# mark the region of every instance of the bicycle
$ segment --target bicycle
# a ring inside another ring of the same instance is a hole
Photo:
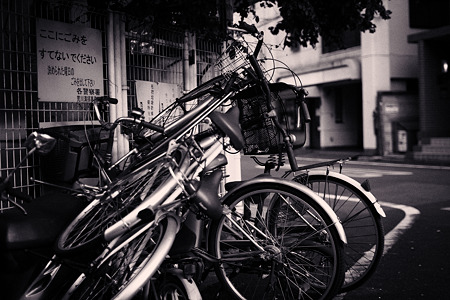
[[[368,180],[362,183],[342,174],[342,165],[350,159],[338,159],[322,163],[299,167],[293,152],[289,152],[288,157],[290,170],[286,171],[280,178],[289,178],[310,188],[330,205],[339,217],[346,231],[347,239],[345,260],[348,267],[345,281],[340,291],[345,292],[358,287],[368,280],[375,271],[383,255],[384,241],[384,231],[381,219],[385,214],[381,206],[371,192]],[[275,144],[270,142],[276,139],[260,129],[261,128],[244,128],[244,135],[247,139],[244,154],[251,155],[257,164],[264,167],[264,173],[270,173],[274,168],[278,171],[281,166],[285,164],[283,153],[277,149]],[[259,112],[260,103],[265,102],[264,97],[255,93],[250,94],[239,94],[235,96],[244,110],[248,112],[248,117],[244,117],[246,122],[250,124],[257,123],[258,119],[253,112],[255,109]],[[261,162],[254,156],[255,152],[260,152],[272,154],[266,162]],[[307,108],[303,108],[300,122],[303,127],[310,119]],[[297,92],[296,96],[297,102],[305,103],[305,93]],[[340,172],[333,172],[329,169],[337,163],[340,167]],[[306,137],[302,140],[298,137],[296,142],[301,144]],[[316,170],[323,167],[328,167],[325,171]],[[282,89],[283,85],[279,84],[276,89]],[[285,143],[290,143],[289,139],[285,138]],[[287,145],[287,150],[295,147]],[[289,122],[288,117],[285,122]]]
[[[150,255],[145,250],[145,259],[141,257],[142,251],[139,255],[135,253],[137,247],[132,247],[133,256],[138,259],[139,263],[136,267],[136,274],[130,278],[128,276],[123,285],[119,294],[115,295],[118,299],[130,297],[132,294],[127,293],[135,293],[141,289],[148,281],[151,275],[155,273],[163,261],[172,246],[177,228],[176,215],[169,214],[165,214],[163,219],[158,219],[157,217],[162,208],[167,208],[172,206],[171,212],[173,212],[173,208],[184,203],[187,199],[174,200],[180,192],[176,192],[177,188],[168,189],[167,184],[172,178],[169,177],[166,183],[149,195],[149,198],[157,203],[151,205],[145,204],[147,218],[151,218],[150,223],[144,223],[143,227],[137,226],[134,230],[133,227],[132,215],[138,224],[138,214],[144,210],[141,208],[134,209],[134,213],[127,214],[124,218],[124,223],[131,228],[130,234],[140,231],[135,235],[145,235],[151,232],[160,232],[160,230],[148,230],[147,227],[155,223],[161,224],[165,227],[164,223],[160,223],[159,220],[174,219],[172,224],[167,223],[167,229],[162,227],[161,232],[171,232],[171,234],[164,235],[164,239],[158,239],[161,243],[152,244],[152,248],[148,251],[161,251],[164,253],[155,252]],[[315,210],[309,202],[315,203],[316,199],[308,199],[312,194],[310,190],[291,181],[287,183],[279,179],[273,178],[258,178],[246,182],[246,186],[252,191],[259,191],[261,184],[266,187],[270,186],[269,190],[279,195],[286,189],[286,185],[289,185],[292,191],[296,191],[297,195],[291,195],[296,203],[302,203],[298,206],[303,206],[304,212],[310,215],[315,215],[320,221],[316,220],[317,224],[312,224],[305,233],[305,240],[312,239],[320,234],[325,239],[320,246],[308,244],[307,248],[324,248],[326,247],[330,249],[331,254],[323,251],[318,253],[323,256],[327,255],[329,261],[332,267],[329,275],[323,272],[319,273],[324,277],[327,275],[327,280],[322,279],[320,287],[326,286],[323,291],[318,287],[315,287],[314,293],[323,293],[324,295],[330,293],[335,293],[335,289],[339,288],[341,282],[338,281],[333,285],[331,281],[335,282],[335,277],[341,272],[339,267],[341,248],[340,241],[343,237],[343,230],[339,238],[338,231],[334,225],[338,225],[336,217],[328,220],[322,219],[319,216],[328,214],[334,215],[328,206],[315,204]],[[117,274],[121,277],[126,276],[117,271],[116,267],[110,268],[112,262],[117,263],[117,256],[122,257],[124,249],[129,250],[128,246],[130,245],[129,240],[122,241],[128,236],[118,232],[112,233],[118,229],[127,232],[124,227],[120,228],[122,224],[118,222],[105,230],[105,239],[110,240],[115,236],[119,236],[119,241],[114,242],[120,244],[120,246],[112,246],[111,243],[107,249],[115,249],[108,252],[106,256],[101,255],[101,261],[95,269],[100,271],[105,264],[113,274]],[[235,258],[241,263],[244,256],[250,262],[252,257],[259,261],[259,256],[266,252],[269,253],[275,246],[264,249],[263,245],[278,240],[282,242],[282,238],[277,239],[272,236],[281,234],[279,227],[277,232],[269,235],[269,227],[264,235],[262,230],[253,238],[254,233],[248,228],[240,226],[235,229],[241,231],[247,239],[241,239],[241,242],[249,243],[249,245],[253,244],[257,247],[249,254],[242,253],[242,257]],[[77,299],[82,296],[75,291],[94,291],[89,280],[85,281],[85,277],[81,277],[79,286],[74,287],[75,292],[71,295]],[[225,219],[233,221],[235,217],[239,216],[238,212],[234,211],[228,215],[223,216],[219,208],[220,212],[211,214],[211,210],[206,211],[206,214],[213,219],[218,219],[222,220]],[[99,271],[98,277],[93,273],[89,274],[96,279],[92,282],[96,287],[99,280],[106,277],[111,277],[111,273],[106,273]],[[207,184],[207,186],[212,187],[211,192],[205,194],[212,195],[216,192],[221,177],[219,176],[213,180],[217,184]],[[162,204],[158,204],[160,193],[170,193],[171,191],[175,192]],[[226,202],[231,201],[235,201],[232,197],[233,193],[229,193],[227,199],[233,200],[223,200]],[[266,263],[273,260],[272,254],[267,254]],[[222,241],[219,234],[216,238],[217,245],[220,245]],[[111,293],[111,286],[98,285],[104,288]],[[300,198],[297,189],[303,190],[305,194]],[[295,245],[296,249],[300,249],[305,246],[300,243]],[[310,269],[315,267],[309,263],[307,272],[313,273]],[[204,200],[201,207],[208,207],[206,200]],[[255,221],[246,220],[241,216],[239,218],[247,223]],[[264,218],[261,214],[258,219],[259,222],[263,222]],[[147,210],[149,207],[156,212],[151,213]],[[216,196],[215,204],[221,205]],[[214,263],[221,263],[221,256]],[[196,198],[200,195],[197,190]],[[157,219],[153,221],[153,214]],[[144,248],[148,250],[147,243]],[[193,164],[198,168],[198,163]],[[302,276],[303,283],[306,279]],[[137,241],[136,237],[131,241]],[[284,207],[285,211],[289,207]],[[273,224],[274,220],[268,224]],[[186,184],[185,188],[190,186]],[[220,253],[222,252],[222,248],[220,248]],[[302,250],[308,252],[308,249]],[[176,170],[172,171],[177,174]]]
[[[152,192],[144,202],[155,202],[150,205],[146,204],[139,204],[136,208],[126,212],[125,216],[121,216],[120,219],[123,217],[123,221],[118,222],[109,227],[105,227],[98,229],[96,232],[87,234],[87,239],[78,239],[74,245],[71,240],[69,244],[64,245],[64,241],[69,241],[68,235],[62,235],[62,244],[59,245],[60,249],[58,250],[71,251],[79,249],[84,249],[88,245],[94,245],[98,242],[103,240],[106,241],[110,241],[116,238],[120,238],[128,230],[127,227],[131,229],[134,224],[138,224],[141,217],[148,222],[155,222],[156,211],[169,205],[165,202],[172,203],[181,203],[175,200],[178,196],[182,194],[182,189],[176,189],[178,182],[174,179],[178,177],[169,174],[166,181]],[[323,295],[333,294],[340,285],[342,277],[340,259],[338,254],[341,253],[342,241],[345,241],[345,233],[341,230],[340,225],[334,213],[330,210],[328,206],[320,204],[316,204],[318,212],[315,212],[320,215],[331,215],[323,219],[319,218],[324,224],[321,232],[327,232],[325,235],[330,239],[323,240],[326,241],[333,240],[333,242],[329,244],[333,250],[332,271],[332,276],[329,277],[330,280],[326,282],[325,287],[322,291],[317,287],[316,292],[324,293]],[[234,143],[236,149],[240,149],[239,144],[236,148],[236,141],[240,142],[241,138],[237,136],[238,127],[229,123],[224,117],[220,117],[220,115],[209,112],[200,117],[196,117],[195,121],[190,121],[183,127],[188,126],[190,131],[192,123],[202,119],[207,115],[212,115],[213,123],[223,131],[225,135],[229,136]],[[311,193],[309,189],[307,189],[300,185],[297,185],[292,182],[286,183],[283,181],[279,181],[275,179],[269,179],[274,181],[275,186],[287,184],[290,185],[294,185],[296,189],[300,189],[308,200],[301,199],[297,197],[297,201],[309,201],[322,203],[323,201]],[[129,174],[139,174],[150,166],[155,170],[152,165],[155,161],[150,159]],[[194,166],[193,168],[199,168],[194,159],[194,164],[190,167],[184,168],[182,164],[174,163],[179,167],[178,171],[186,174],[180,177],[181,178],[187,177],[187,174],[190,174],[190,169]],[[108,199],[115,200],[113,199],[121,193],[114,189],[113,191],[102,196],[103,200]],[[219,153],[215,151],[222,149],[221,143],[214,142],[214,149],[210,148],[204,152],[213,151],[210,153]],[[83,219],[89,219],[82,216],[68,227],[71,229],[67,231],[72,233],[75,223],[76,223]],[[153,262],[161,260],[161,257],[151,256],[156,260],[146,264],[145,265],[146,267],[151,265],[154,266],[159,266]],[[223,103],[223,101],[228,99],[231,94],[227,94],[223,97],[212,101],[219,101],[216,103]],[[133,192],[126,196],[121,202],[126,202],[123,200],[129,200],[131,203],[135,193]],[[142,275],[148,280],[152,273],[156,272],[156,269],[151,269],[149,273],[146,269],[146,275]],[[179,129],[178,132],[186,133],[186,129]],[[135,292],[140,288],[134,287],[130,289]],[[120,248],[123,249],[123,247],[116,247],[111,251],[113,252]],[[211,109],[211,105],[206,105],[202,110],[207,108]],[[305,204],[305,207],[310,207],[310,212],[312,212],[312,206]],[[142,282],[138,280],[138,287],[142,287]],[[329,224],[325,224],[325,220],[332,220]],[[172,171],[167,172],[171,174],[179,174]],[[255,182],[249,180],[250,184],[254,184]],[[261,245],[258,250],[261,255]],[[210,141],[209,136],[204,139]],[[193,147],[196,149],[200,149],[203,147]],[[252,242],[256,244],[259,242],[253,240]],[[254,179],[257,182],[262,179]],[[167,215],[168,219],[173,216]],[[163,198],[170,196],[167,200]],[[209,158],[209,154],[204,156]],[[219,106],[212,107],[214,109]],[[312,200],[308,198],[312,196]],[[171,154],[171,151],[166,152]],[[247,232],[247,236],[250,237],[250,236]],[[296,291],[301,293],[301,290]],[[121,179],[126,178],[127,175]],[[241,230],[245,231],[243,227]],[[123,291],[119,294],[122,295]],[[173,193],[175,189],[176,193]],[[306,208],[305,211],[309,211]],[[173,159],[171,160],[173,164]],[[86,212],[90,210],[89,208]],[[312,234],[314,236],[314,235],[318,233]],[[72,235],[76,236],[77,234]]]
[[[236,94],[233,98],[238,104],[243,114],[241,121],[245,144],[243,151],[244,155],[267,154],[272,155],[266,163],[255,160],[257,164],[265,167],[265,173],[270,173],[270,169],[277,169],[284,164],[284,150],[286,150],[290,170],[280,177],[287,178],[292,175],[293,180],[309,187],[329,204],[338,215],[346,230],[347,238],[345,261],[348,267],[345,282],[340,290],[344,292],[357,288],[367,281],[375,271],[380,262],[384,247],[384,230],[381,218],[386,216],[381,206],[371,191],[368,180],[362,183],[342,174],[342,169],[345,159],[339,159],[319,164],[309,165],[302,167],[298,166],[293,150],[302,146],[307,138],[305,132],[274,130],[271,126],[280,127],[280,125],[268,123],[260,116],[268,113],[265,109],[266,93],[262,93],[255,88],[250,88]],[[304,128],[305,124],[311,121],[305,99],[307,92],[301,87],[291,87],[282,83],[269,83],[269,89],[275,99],[280,98],[280,94],[290,92],[290,100],[279,99],[276,109],[281,123],[286,124],[297,124],[291,128]],[[336,164],[340,164],[340,172],[332,172],[329,168]],[[289,105],[289,101],[296,101],[296,107],[301,111],[297,111]],[[313,170],[322,167],[327,167],[326,171]],[[300,78],[295,78],[295,81],[301,83]],[[284,145],[280,149],[280,143]],[[273,70],[278,67],[274,65]]]
[[[191,113],[182,121],[178,127],[173,126],[171,130],[166,130],[164,136],[160,136],[149,145],[143,144],[141,148],[133,149],[120,160],[112,165],[109,160],[98,159],[98,167],[100,176],[106,183],[106,185],[91,186],[83,183],[78,185],[81,189],[74,190],[66,187],[37,180],[34,181],[42,184],[49,185],[54,188],[61,189],[68,191],[72,194],[77,194],[88,198],[88,208],[96,205],[100,200],[106,191],[114,184],[118,186],[127,184],[145,173],[150,174],[150,170],[146,170],[146,167],[151,168],[152,165],[163,153],[152,158],[149,163],[142,165],[140,171],[135,172],[131,175],[127,173],[127,169],[112,173],[120,162],[130,157],[135,156],[134,165],[130,163],[129,170],[139,161],[139,155],[150,149],[156,145],[156,141],[161,141],[160,149],[162,149],[170,143],[168,136],[179,137],[193,128],[197,124],[191,120],[196,117],[199,123],[200,119],[197,115],[204,106]],[[58,275],[60,269],[67,266],[71,269],[79,270],[78,264],[71,261],[71,255],[57,255],[52,257],[41,272],[29,286],[23,295],[24,299],[28,299],[29,296],[38,297],[41,295],[45,298],[48,294],[47,289],[51,288],[51,285]],[[145,121],[135,114],[132,117],[120,118],[111,124],[106,123],[101,117],[104,110],[99,108],[116,102],[116,99],[105,97],[100,97],[95,100],[93,104],[93,109],[103,127],[110,130],[106,153],[110,153],[113,137],[114,130],[119,124],[128,123],[128,125],[154,129],[162,131],[161,127]],[[146,177],[143,177],[140,182],[142,186]],[[128,186],[128,191],[132,193],[132,188]],[[191,91],[193,92],[198,91],[198,88]],[[189,93],[185,98],[194,93]],[[122,176],[121,179],[113,178]],[[184,122],[187,118],[190,122]],[[185,132],[180,133],[180,129]],[[96,149],[91,149],[94,153]],[[179,100],[178,103],[183,103]],[[107,155],[106,157],[112,157]]]
[[[52,255],[52,249],[54,241],[67,224],[84,208],[87,203],[86,199],[69,194],[53,191],[34,198],[14,186],[16,173],[31,156],[35,154],[45,156],[52,150],[56,143],[55,139],[50,136],[32,132],[23,143],[27,150],[25,157],[5,177],[0,179],[0,188],[1,200],[10,202],[11,208],[0,211],[0,249],[2,264],[1,272],[2,296],[6,299],[16,299],[25,289],[28,282],[33,279],[33,275],[45,266],[47,256]],[[48,290],[44,289],[35,291],[34,296],[41,295],[45,298],[51,295],[55,290]],[[66,268],[61,268],[58,279],[63,277],[66,281],[69,275]]]

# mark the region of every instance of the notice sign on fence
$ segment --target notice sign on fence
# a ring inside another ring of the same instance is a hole
[[[174,102],[176,98],[181,96],[182,92],[180,85],[166,83],[142,81],[136,80],[136,92],[137,100],[139,108],[143,109],[145,113],[145,119],[148,121],[153,119],[159,112],[163,110],[169,105]]]
[[[103,87],[102,44],[101,31],[83,26],[42,19],[37,19],[36,33],[37,53],[38,81],[38,96],[40,101],[65,102],[86,102],[104,94]]]

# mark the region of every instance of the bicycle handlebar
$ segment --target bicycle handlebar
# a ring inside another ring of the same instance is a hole
[[[16,190],[11,186],[10,182],[0,177],[0,194],[4,192],[6,192],[9,196],[18,198],[26,202],[31,202],[33,198],[29,195],[23,192]],[[9,200],[7,201],[13,201],[11,200],[7,199]]]
[[[160,133],[164,133],[164,128],[158,125],[152,124],[154,123],[146,122],[145,120],[141,120],[133,119],[136,123],[141,125],[146,128]]]
[[[112,130],[116,128],[118,124],[122,123],[123,122],[133,122],[137,124],[139,124],[146,128],[162,133],[164,132],[164,128],[141,119],[130,117],[119,117],[111,126],[110,130]],[[106,96],[102,96],[104,97],[99,97],[95,99],[94,99],[93,103],[94,107],[94,110],[97,116],[97,117],[102,125],[106,123],[102,118],[100,113],[100,109],[98,108],[98,104],[117,104],[118,102],[117,98],[113,98]]]
[[[101,96],[103,97],[98,97],[93,101],[97,101],[103,104],[107,104],[106,103],[110,104],[114,104],[114,105],[118,103],[118,100],[116,98],[112,98],[107,96]]]
[[[305,119],[305,123],[307,123],[311,122],[311,119],[307,105],[305,101],[305,96],[309,95],[308,94],[308,92],[301,87],[294,87],[295,92],[297,96],[298,100],[302,110],[304,121]]]
[[[255,25],[246,23],[247,22],[241,21],[240,21],[236,28],[240,29],[250,34],[258,34],[260,33],[256,27]]]

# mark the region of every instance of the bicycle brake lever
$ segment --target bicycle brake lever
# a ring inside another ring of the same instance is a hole
[[[257,165],[261,166],[265,166],[265,163],[261,162],[258,158],[254,156],[250,156],[254,161]]]
[[[8,201],[12,205],[16,207],[22,211],[24,215],[28,215],[28,214],[24,207],[19,204],[13,200],[6,196],[4,196],[3,195],[2,200],[4,200]]]

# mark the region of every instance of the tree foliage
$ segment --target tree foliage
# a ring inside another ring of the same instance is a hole
[[[115,1],[116,6],[128,13],[132,14],[154,24],[177,26],[193,31],[218,36],[223,32],[224,24],[225,3],[232,3],[233,10],[240,14],[242,18],[253,16],[257,22],[259,18],[256,8],[257,4],[263,8],[278,6],[281,19],[269,29],[274,34],[285,34],[285,46],[311,45],[316,46],[319,36],[325,36],[329,39],[339,42],[342,35],[345,31],[352,30],[375,32],[376,27],[372,20],[378,16],[384,19],[389,19],[390,11],[385,8],[382,0],[264,0],[260,1],[254,0],[135,0],[122,1]]]
[[[258,3],[263,7],[272,7],[274,4],[278,6],[281,18],[270,30],[274,34],[278,34],[282,31],[286,34],[285,45],[290,46],[296,46],[299,44],[306,47],[308,43],[314,46],[318,41],[318,36],[325,36],[329,39],[339,43],[342,35],[345,31],[352,30],[368,31],[372,33],[376,31],[376,26],[372,21],[377,15],[384,19],[389,19],[391,12],[384,7],[382,0],[341,0],[337,1],[329,0],[266,0]],[[258,18],[251,0],[237,0],[235,4],[235,8],[244,18],[251,14]]]
[[[157,24],[163,26],[174,26],[192,31],[201,32],[219,32],[221,29],[221,20],[218,13],[218,6],[216,1],[206,0],[132,0],[122,7],[121,9],[127,13],[135,16],[149,22],[153,25]]]

